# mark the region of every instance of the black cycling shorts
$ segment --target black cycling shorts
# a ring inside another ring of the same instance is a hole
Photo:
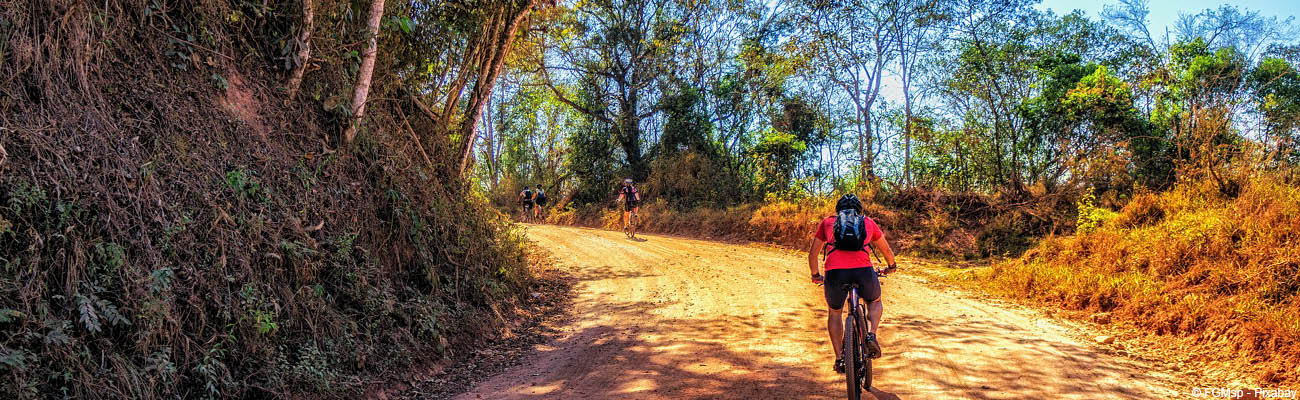
[[[862,267],[864,268],[836,269],[825,271],[824,290],[825,298],[828,305],[832,310],[841,310],[848,296],[848,291],[842,288],[845,284],[858,283],[858,294],[860,298],[869,303],[879,299],[881,295],[880,283],[875,269],[871,267]]]
[[[539,206],[545,206],[547,201],[547,198],[543,197],[539,197],[534,200],[534,202]]]
[[[524,201],[523,203],[522,201],[522,206],[526,209],[531,209],[533,206],[533,202],[531,201]]]
[[[633,200],[631,201],[626,201],[625,204],[625,208],[624,206],[625,211],[633,211],[633,209],[639,206],[639,201]]]

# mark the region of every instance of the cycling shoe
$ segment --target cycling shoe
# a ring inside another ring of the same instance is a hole
[[[881,349],[877,340],[875,333],[867,333],[866,338],[866,344],[868,351],[868,358],[875,359],[881,357],[882,353]]]

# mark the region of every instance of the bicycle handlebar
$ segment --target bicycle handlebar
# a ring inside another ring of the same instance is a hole
[[[875,267],[871,267],[876,271],[878,278],[884,278],[893,272],[883,272],[886,271],[895,270],[898,268],[896,267],[887,267],[883,269],[875,269]],[[825,275],[820,273],[815,276],[821,277],[821,282],[816,283],[817,286],[823,286],[825,282]]]

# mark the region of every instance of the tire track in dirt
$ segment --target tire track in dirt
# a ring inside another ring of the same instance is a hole
[[[552,253],[577,278],[571,323],[555,341],[539,346],[520,365],[487,379],[459,399],[619,398],[656,399],[707,398],[844,398],[842,376],[832,372],[821,288],[808,282],[804,254],[770,248],[647,235],[634,241],[617,232],[571,227],[530,225],[527,235]],[[1147,364],[1108,355],[1067,328],[1032,310],[993,303],[955,290],[935,288],[908,272],[904,261],[902,273],[884,279],[885,313],[879,336],[886,355],[875,363],[875,386],[867,398],[1056,399],[1137,399],[1182,397],[1171,388],[1171,375],[1151,372]]]

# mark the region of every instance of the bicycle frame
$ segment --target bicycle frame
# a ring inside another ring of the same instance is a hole
[[[849,307],[843,321],[843,334],[840,358],[843,360],[845,379],[848,386],[848,399],[853,400],[860,399],[864,386],[869,389],[870,360],[865,348],[865,315],[858,292],[858,286],[855,282],[841,286],[848,291],[847,303]]]
[[[859,332],[865,338],[867,317],[863,309],[863,305],[857,291],[858,287],[854,284],[850,286],[849,295],[847,300],[852,306],[849,311],[849,315],[854,316],[857,323],[859,323]]]
[[[860,298],[858,294],[858,288],[856,284],[850,284],[848,299],[847,300],[851,305],[845,318],[846,322],[851,315],[857,325],[856,333],[858,337],[856,339],[860,344],[859,349],[865,349],[865,340],[869,323],[868,317]],[[863,353],[863,359],[867,360],[867,354]]]

